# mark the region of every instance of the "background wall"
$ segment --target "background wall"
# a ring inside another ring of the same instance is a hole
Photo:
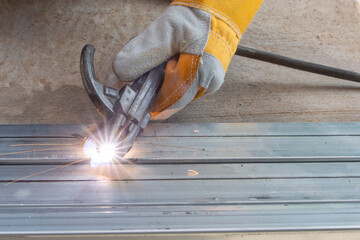
[[[7,1],[1,0],[0,5],[0,123],[91,123],[101,120],[84,92],[79,71],[79,58],[82,47],[87,43],[96,45],[95,66],[99,79],[105,80],[111,71],[112,59],[125,43],[146,28],[169,4],[170,0],[137,0],[101,1],[93,0],[65,1],[47,0],[27,1],[19,0]],[[360,84],[352,83],[285,68],[235,56],[230,66],[223,86],[219,92],[191,103],[188,107],[171,118],[168,122],[243,122],[276,121],[360,121]],[[242,45],[314,62],[360,72],[360,0],[266,0],[241,41]]]

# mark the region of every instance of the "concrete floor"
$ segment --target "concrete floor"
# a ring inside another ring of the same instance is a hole
[[[83,90],[79,71],[79,58],[82,47],[87,43],[96,45],[95,66],[99,79],[105,80],[111,71],[112,59],[125,43],[138,34],[162,12],[170,2],[169,0],[125,0],[119,1],[107,0],[57,1],[53,0],[21,1],[0,1],[0,123],[90,123],[101,120],[98,116]],[[276,121],[358,121],[360,116],[360,84],[351,83],[285,68],[235,56],[230,66],[223,86],[219,92],[191,103],[188,107],[171,118],[168,122],[253,122]],[[360,0],[266,0],[242,40],[241,45],[252,47],[301,59],[360,72]]]

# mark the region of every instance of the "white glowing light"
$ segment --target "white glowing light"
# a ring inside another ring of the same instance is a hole
[[[103,160],[105,162],[110,162],[115,156],[115,145],[113,144],[103,144],[100,148],[99,155]]]
[[[83,151],[86,156],[90,158],[91,158],[97,154],[96,145],[95,141],[93,140],[95,139],[89,138],[85,141],[83,148]]]
[[[115,144],[102,144],[102,145],[98,147],[93,139],[90,138],[85,142],[84,147],[84,152],[87,157],[91,158],[91,166],[96,166],[110,164],[115,157],[116,155],[116,148]]]

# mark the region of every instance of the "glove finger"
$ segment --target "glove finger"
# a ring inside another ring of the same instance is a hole
[[[178,59],[174,58],[170,59],[166,66],[165,71],[164,81],[162,86],[158,93],[157,98],[154,105],[152,109],[153,116],[160,112],[161,112],[170,107],[180,100],[185,94],[193,84],[194,80],[196,77],[200,62],[201,56],[190,54],[180,54]],[[189,101],[193,100],[193,96]]]
[[[210,27],[211,17],[208,13],[200,10],[177,6],[171,6],[142,33],[125,45],[117,55],[113,63],[113,70],[117,77],[122,81],[132,81],[179,53],[186,53],[200,55],[203,53],[207,40]]]
[[[156,114],[152,113],[152,120],[162,120],[167,119],[182,109],[186,106],[193,100],[199,89],[199,81],[198,77],[196,77],[193,82],[193,83],[187,91],[182,97],[182,98],[175,103],[175,104],[161,112]]]
[[[115,74],[113,73],[111,73],[108,77],[105,83],[105,85],[106,85],[113,88],[117,90],[119,90],[126,85],[126,83],[121,81],[119,81],[119,80]]]
[[[152,110],[152,118],[157,120],[162,119],[166,119],[168,118],[183,108],[192,101],[200,97],[205,94],[210,94],[216,92],[220,87],[224,81],[225,73],[221,63],[217,58],[210,54],[204,53],[198,65],[197,73],[195,78],[192,82],[192,85],[189,87],[190,82],[188,82],[186,88],[181,90],[186,91],[186,92],[182,97],[178,96],[173,100],[177,102],[172,105],[172,102],[168,103],[169,104],[162,107],[169,107],[165,109],[160,108],[156,109],[156,105]],[[182,69],[180,61],[183,60],[184,54],[181,54],[179,59],[174,58],[169,61],[166,70],[165,69],[166,82],[164,82],[162,90],[159,90],[166,96],[168,89],[176,88],[172,82],[175,78],[177,71],[182,71],[179,69]],[[156,104],[159,106],[163,100],[161,100],[159,95]],[[175,100],[180,97],[178,101]],[[189,86],[188,90],[185,89]]]

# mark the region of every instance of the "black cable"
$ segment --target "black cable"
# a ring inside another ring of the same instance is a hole
[[[271,63],[295,69],[309,72],[328,76],[332,77],[351,81],[360,83],[360,73],[331,67],[313,63],[295,59],[268,52],[241,46],[238,46],[235,55],[241,56],[254,59]]]

